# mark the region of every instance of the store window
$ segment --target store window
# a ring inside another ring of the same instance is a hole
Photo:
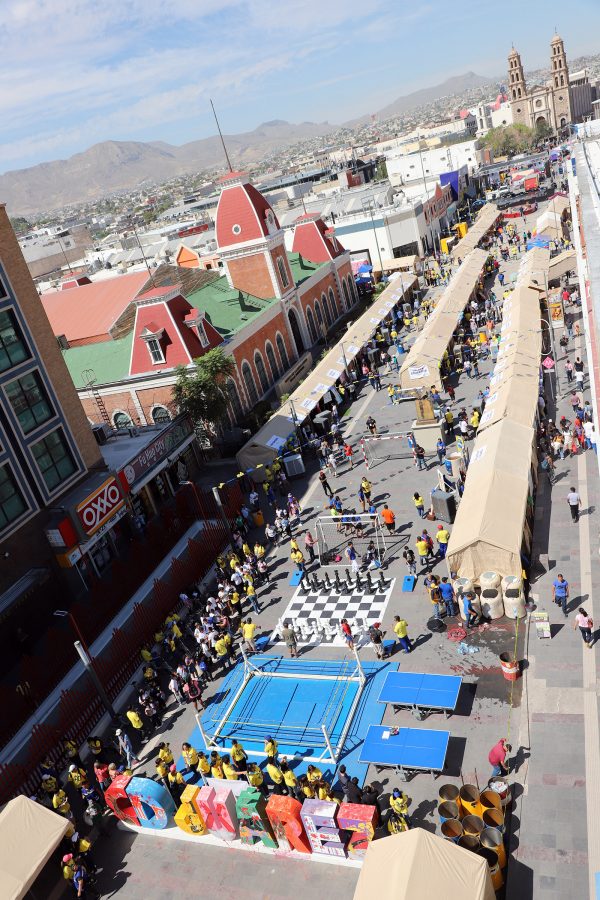
[[[152,419],[155,424],[162,424],[167,423],[171,421],[171,416],[168,410],[163,406],[155,406],[152,411]]]
[[[32,372],[8,384],[5,389],[10,403],[19,421],[23,433],[27,434],[54,416],[55,412],[50,403],[44,385],[38,372]]]
[[[124,429],[132,426],[133,424],[132,420],[129,415],[122,411],[116,411],[113,415],[113,424],[116,429]]]
[[[49,491],[55,490],[60,484],[68,479],[76,470],[76,464],[68,445],[62,429],[58,429],[37,443],[32,446],[33,454]]]
[[[4,529],[7,525],[16,520],[26,511],[27,507],[16,480],[7,464],[0,469],[0,530]]]
[[[6,310],[0,313],[0,372],[3,372],[31,357],[23,337],[15,315],[12,310]]]
[[[281,334],[277,334],[276,340],[277,348],[280,358],[284,373],[289,367],[289,361],[285,344],[284,340]]]

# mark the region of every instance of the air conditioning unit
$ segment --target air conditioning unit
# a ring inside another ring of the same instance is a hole
[[[92,426],[92,430],[97,443],[100,445],[106,444],[109,438],[111,433],[111,429],[108,425],[104,424],[96,424]]]
[[[60,350],[69,350],[69,344],[68,340],[64,334],[57,336],[57,340]]]

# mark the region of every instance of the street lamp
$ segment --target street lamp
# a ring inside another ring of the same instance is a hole
[[[112,719],[116,719],[116,713],[95,670],[92,656],[78,625],[73,615],[68,610],[55,610],[53,615],[62,618],[68,618],[78,639],[74,642],[74,646],[102,702]]]
[[[560,391],[560,379],[558,367],[558,356],[557,358],[554,336],[554,330],[552,324],[548,301],[549,292],[548,279],[548,273],[544,270],[535,270],[531,272],[532,276],[542,274],[544,281],[546,304],[546,308],[548,312],[548,326],[550,334],[550,340],[552,353],[555,365],[556,393],[558,398]],[[538,282],[534,280],[534,284],[537,284]]]
[[[80,643],[90,659],[91,655],[89,648],[77,623],[74,617],[70,611],[60,609],[54,611],[53,615],[62,618],[68,618],[73,629],[77,636]]]

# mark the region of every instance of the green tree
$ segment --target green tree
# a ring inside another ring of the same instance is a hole
[[[500,126],[492,129],[482,138],[482,144],[492,150],[495,157],[507,156],[528,150],[533,144],[536,138],[533,130],[522,124],[516,124],[507,126]]]
[[[10,220],[13,229],[17,235],[27,232],[31,229],[31,225],[28,220],[23,217],[11,217]]]
[[[219,424],[225,418],[228,402],[226,379],[234,373],[235,368],[233,360],[218,347],[208,351],[205,355],[194,360],[195,369],[189,369],[179,366],[177,372],[177,378],[173,392],[174,400],[180,411],[188,414],[195,423],[209,426]]]

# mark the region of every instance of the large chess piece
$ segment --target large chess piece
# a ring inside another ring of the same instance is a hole
[[[330,590],[332,586],[327,571],[325,571],[324,574],[324,579],[325,585],[328,590]]]
[[[308,575],[300,581],[299,590],[302,595],[308,594],[310,589],[310,583]]]
[[[386,584],[384,576],[382,571],[380,571],[379,576],[379,586],[381,590],[385,590],[386,586]]]
[[[355,587],[355,588],[360,590],[362,588],[362,584],[360,574],[358,571],[356,574]]]
[[[337,569],[335,571],[335,588],[337,592],[341,593],[342,587],[342,585],[339,577],[339,573]]]
[[[366,574],[366,579],[368,591],[370,593],[372,593],[373,589],[373,585],[370,572],[367,569]]]
[[[348,568],[345,568],[345,590],[350,591],[352,588],[353,583],[351,577],[350,572]]]

